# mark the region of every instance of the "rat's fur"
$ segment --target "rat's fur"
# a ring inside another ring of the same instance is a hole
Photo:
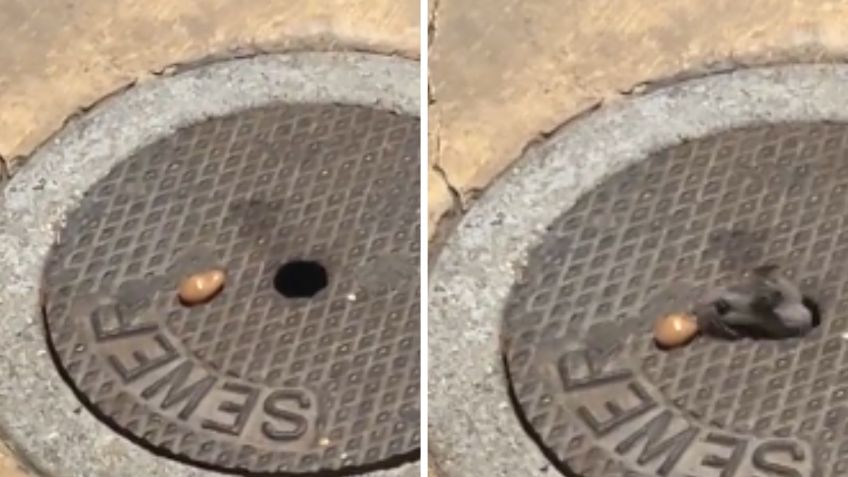
[[[805,335],[815,326],[813,312],[804,303],[804,298],[798,288],[779,273],[776,266],[763,266],[754,269],[746,281],[739,285],[720,288],[707,294],[692,310],[697,319],[702,332],[730,339],[737,339],[745,336],[778,339]]]

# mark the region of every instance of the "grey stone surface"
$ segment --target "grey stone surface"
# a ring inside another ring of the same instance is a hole
[[[108,100],[83,117],[70,123],[59,135],[41,147],[3,191],[0,221],[0,354],[0,433],[45,475],[67,477],[198,477],[219,474],[160,458],[118,436],[84,409],[58,374],[48,354],[39,309],[39,290],[43,261],[68,210],[74,207],[85,190],[108,173],[112,166],[137,149],[198,120],[279,101],[337,103],[375,106],[417,116],[419,111],[419,72],[417,62],[364,54],[302,53],[259,57],[216,64],[147,83]],[[411,463],[399,468],[373,473],[382,477],[411,476],[419,474],[419,463]]]
[[[605,177],[661,148],[725,129],[764,123],[825,120],[848,121],[848,66],[802,65],[746,70],[688,81],[642,96],[608,106],[563,128],[546,142],[533,149],[485,193],[447,241],[432,271],[429,296],[429,451],[446,477],[484,476],[545,476],[556,472],[521,427],[508,398],[500,355],[499,332],[502,308],[517,273],[526,260],[526,252],[539,242],[546,226]]]

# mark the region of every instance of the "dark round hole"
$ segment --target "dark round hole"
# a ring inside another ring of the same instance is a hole
[[[813,327],[818,327],[821,323],[821,311],[816,301],[811,298],[804,296],[802,299],[802,304],[810,311],[812,315]]]
[[[320,263],[313,261],[304,261],[298,260],[288,262],[282,265],[278,270],[274,278],[274,288],[281,294],[286,297],[293,298],[301,298],[312,297],[327,286],[328,282],[328,277],[326,269]]]

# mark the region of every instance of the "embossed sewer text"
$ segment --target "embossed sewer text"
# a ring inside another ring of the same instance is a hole
[[[611,363],[607,365],[599,364],[586,348],[562,353],[555,364],[556,375],[565,400],[569,403],[569,407],[594,436],[598,443],[612,454],[643,470],[660,476],[701,474],[712,469],[722,477],[776,476],[783,477],[810,477],[813,471],[812,454],[805,443],[791,439],[756,438],[701,424],[663,403],[662,395],[635,371]]]
[[[258,444],[282,446],[300,441],[312,434],[315,409],[314,396],[302,389],[268,389],[237,379],[228,379],[206,369],[185,354],[174,337],[162,326],[152,322],[136,323],[123,316],[113,303],[99,304],[90,315],[90,328],[100,356],[128,389],[163,414],[220,434],[224,438],[229,437],[247,439]]]

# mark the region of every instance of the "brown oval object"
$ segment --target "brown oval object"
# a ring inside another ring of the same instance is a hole
[[[654,329],[654,337],[658,344],[666,348],[670,348],[680,346],[690,341],[699,331],[697,321],[694,315],[687,313],[672,313],[661,317],[655,322]]]
[[[178,291],[179,298],[185,305],[193,305],[203,303],[208,301],[216,295],[223,287],[225,279],[225,275],[223,271],[219,270],[211,270],[194,274],[187,277],[181,282]]]

